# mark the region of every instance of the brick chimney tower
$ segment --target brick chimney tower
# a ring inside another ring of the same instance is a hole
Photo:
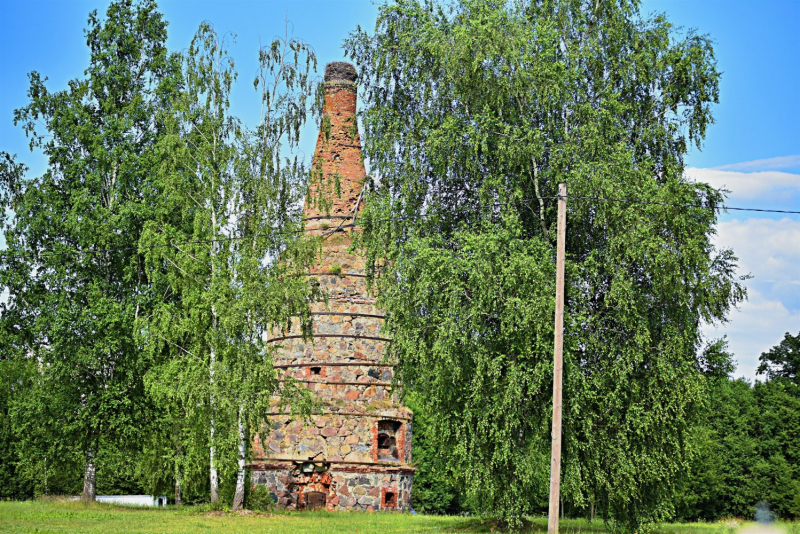
[[[366,176],[356,118],[356,71],[352,65],[338,61],[325,66],[323,118],[314,156],[311,186],[305,207],[306,231],[324,238],[320,259],[310,272],[328,294],[328,302],[312,305],[314,340],[305,344],[299,334],[276,335],[270,342],[280,344],[274,367],[314,391],[325,408],[308,423],[277,411],[269,414],[270,434],[265,444],[254,441],[254,461],[251,465],[251,485],[265,485],[279,507],[290,509],[365,510],[406,510],[410,507],[413,470],[411,465],[412,412],[403,406],[391,388],[393,365],[383,360],[384,346],[389,340],[381,336],[383,311],[375,307],[375,297],[367,291],[363,258],[349,252]]]
[[[366,176],[357,124],[356,109],[357,96],[355,87],[356,71],[350,63],[334,62],[325,66],[323,119],[317,141],[313,162],[310,192],[306,202],[305,213],[308,229],[317,228],[322,220],[332,224],[334,219],[340,221],[347,217],[352,218],[357,208]]]

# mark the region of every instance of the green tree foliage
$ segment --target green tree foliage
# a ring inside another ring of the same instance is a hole
[[[677,495],[678,504],[676,510],[679,518],[713,520],[725,517],[753,517],[756,505],[763,497],[752,484],[754,467],[758,459],[759,440],[753,425],[759,415],[758,407],[749,384],[741,380],[730,380],[726,376],[710,384],[707,411],[700,424],[693,429],[691,442],[696,448],[685,477],[685,486]]]
[[[800,385],[800,333],[794,337],[787,332],[780,344],[774,347],[769,351],[762,354],[759,359],[761,363],[758,369],[758,374],[765,374],[769,380],[779,377],[784,377]]]
[[[33,481],[27,479],[21,475],[18,463],[19,453],[15,437],[16,429],[15,409],[20,397],[30,386],[30,382],[35,376],[35,368],[30,360],[23,357],[15,335],[4,330],[10,323],[0,320],[0,391],[0,500],[24,497],[33,493]]]
[[[416,512],[430,514],[455,514],[469,509],[458,486],[450,465],[448,451],[436,449],[436,441],[431,434],[433,427],[430,422],[433,415],[426,412],[415,402],[412,394],[405,399],[407,406],[414,412],[413,431],[413,459],[416,469],[413,480],[412,507]]]
[[[753,389],[755,398],[760,411],[759,416],[754,422],[754,428],[759,440],[760,460],[754,467],[758,491],[778,516],[784,518],[800,519],[800,501],[797,497],[800,493],[800,385],[786,380],[774,379],[764,383],[756,383]]]
[[[692,462],[685,495],[686,502],[679,506],[679,514],[688,519],[715,519],[728,516],[753,517],[759,502],[766,502],[779,518],[800,518],[800,400],[800,386],[797,382],[798,344],[799,337],[787,333],[782,341],[761,355],[758,373],[767,375],[766,383],[757,382],[752,386],[741,380],[732,381],[725,378],[712,381],[707,414],[698,429],[701,438],[696,444],[699,453]],[[719,352],[727,352],[724,345]]]
[[[157,119],[174,89],[175,59],[165,50],[166,25],[152,0],[121,0],[110,5],[103,20],[91,12],[85,37],[91,58],[84,77],[71,80],[65,90],[51,92],[38,72],[30,73],[29,105],[15,112],[15,123],[23,125],[32,149],[41,149],[49,161],[43,176],[24,180],[19,172],[3,172],[3,210],[14,210],[3,229],[11,254],[1,257],[0,288],[9,289],[9,301],[3,312],[3,322],[18,335],[22,358],[36,362],[36,374],[16,408],[26,415],[19,420],[16,436],[23,451],[20,468],[41,478],[41,462],[48,460],[54,465],[82,464],[85,472],[84,498],[94,500],[96,467],[105,462],[104,447],[125,448],[136,441],[150,411],[141,380],[147,368],[133,339],[133,324],[147,303],[141,288],[146,280],[142,258],[135,249],[145,221],[151,217],[152,193],[150,178],[156,166],[156,148],[163,129]]]
[[[679,519],[712,521],[727,517],[753,518],[759,503],[765,502],[778,517],[785,519],[797,519],[800,514],[800,451],[800,388],[789,380],[775,379],[752,386],[745,381],[723,378],[713,380],[709,391],[707,412],[692,432],[691,444],[695,450],[681,488],[676,497],[676,512]]]
[[[259,429],[274,394],[280,390],[281,400],[308,411],[309,401],[292,383],[279,383],[272,365],[271,346],[265,342],[270,329],[288,328],[296,316],[303,333],[309,333],[310,317],[308,303],[319,295],[304,273],[316,254],[316,243],[303,236],[301,210],[307,171],[295,152],[301,127],[318,91],[311,75],[317,64],[312,49],[293,38],[279,39],[259,51],[260,71],[254,82],[261,104],[261,116],[256,128],[249,129],[229,111],[229,94],[237,75],[225,41],[209,23],[202,24],[184,58],[181,94],[173,101],[165,137],[159,148],[160,166],[155,187],[159,194],[155,218],[148,222],[140,243],[146,251],[147,276],[160,299],[152,313],[140,319],[137,329],[155,365],[147,380],[149,392],[166,408],[169,422],[162,437],[153,443],[153,451],[177,484],[197,478],[197,466],[207,465],[212,503],[220,498],[219,480],[236,480],[232,508],[242,507],[246,483],[245,465],[251,428]]]
[[[430,433],[440,450],[447,450],[459,482],[481,510],[513,522],[523,514],[544,509],[548,493],[552,372],[555,216],[558,181],[568,183],[568,212],[562,488],[564,499],[580,509],[594,503],[600,516],[633,530],[669,516],[675,483],[687,460],[687,432],[706,391],[699,324],[724,320],[729,307],[745,298],[731,250],[716,250],[712,243],[721,193],[683,178],[684,159],[690,141],[700,145],[717,99],[719,74],[709,38],[690,32],[680,36],[663,16],[643,18],[635,1],[499,3],[467,0],[440,7],[432,2],[404,0],[382,6],[373,35],[358,29],[346,43],[350,54],[361,66],[366,154],[381,180],[366,206],[363,241],[377,276],[400,378],[432,418]]]
[[[17,442],[15,438],[16,422],[14,418],[14,408],[23,392],[28,389],[31,379],[36,375],[31,360],[26,359],[20,319],[11,316],[18,314],[19,310],[9,308],[6,302],[0,301],[0,500],[22,497],[32,493],[32,485],[23,481],[18,468]],[[27,168],[6,152],[0,152],[0,229],[6,230],[11,222],[11,215],[8,210],[15,192],[10,189],[23,178]],[[4,257],[8,252],[0,250],[0,263],[7,261]],[[0,279],[0,295],[3,295],[2,277]]]

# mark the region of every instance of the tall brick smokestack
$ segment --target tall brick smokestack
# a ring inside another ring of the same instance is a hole
[[[311,185],[305,208],[308,229],[319,228],[322,220],[331,219],[327,224],[336,226],[347,217],[352,217],[358,210],[359,199],[366,175],[357,124],[356,111],[357,95],[355,83],[357,76],[354,66],[345,62],[334,62],[326,65],[324,79],[324,99],[323,118],[314,155]]]
[[[271,432],[263,444],[258,436],[253,443],[253,461],[250,465],[251,484],[264,486],[279,508],[306,510],[318,508],[347,511],[409,511],[414,469],[412,462],[413,413],[403,405],[394,382],[394,364],[384,360],[385,346],[390,341],[382,330],[385,317],[375,295],[367,286],[366,259],[350,247],[357,229],[352,222],[360,208],[360,196],[366,175],[361,153],[356,117],[355,70],[351,64],[338,62],[326,65],[324,117],[314,156],[315,171],[305,209],[307,232],[321,237],[320,254],[307,274],[318,282],[328,299],[310,304],[313,317],[313,342],[299,333],[296,319],[291,330],[271,332],[268,343],[277,343],[273,361],[279,377],[290,378],[315,393],[321,408],[309,418],[297,417],[275,398],[266,423]],[[340,187],[334,187],[337,177]]]

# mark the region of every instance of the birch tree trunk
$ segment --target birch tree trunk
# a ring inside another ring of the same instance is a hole
[[[95,502],[96,498],[96,477],[95,456],[95,451],[93,447],[91,447],[87,450],[85,467],[84,484],[82,496],[82,500],[86,502]]]
[[[214,383],[214,368],[216,356],[214,347],[212,345],[210,353],[210,384],[212,390],[210,400],[210,404],[211,412],[209,429],[210,445],[210,499],[212,503],[219,502],[219,481],[216,463],[216,453],[215,434],[216,426],[215,409],[216,409],[213,391]]]
[[[175,470],[175,477],[174,498],[176,506],[182,506],[182,467],[179,462]],[[182,455],[179,454],[179,459],[182,459]]]
[[[219,483],[218,474],[215,462],[216,452],[216,448],[214,444],[215,422],[213,415],[211,419],[210,432],[211,443],[210,448],[210,498],[212,503],[219,501]]]
[[[182,493],[181,482],[180,478],[176,478],[175,485],[175,505],[177,506],[181,506],[182,504]]]
[[[215,381],[216,347],[212,341],[210,348],[210,361],[209,370],[210,392],[210,482],[210,498],[212,503],[219,502],[219,479],[215,461],[216,457],[216,446],[215,442],[216,424],[216,406],[214,393]],[[215,280],[217,267],[216,263],[218,254],[218,244],[216,240],[218,229],[216,210],[212,208],[211,212],[212,232],[213,239],[211,250],[211,286],[212,292],[215,287]],[[218,320],[216,307],[212,304],[211,308],[212,320],[212,330],[216,332],[218,325]],[[216,149],[216,136],[213,143]]]
[[[235,493],[232,507],[233,511],[238,511],[243,507],[245,492],[246,464],[245,460],[246,448],[246,436],[244,422],[244,407],[240,404],[238,416],[238,432],[239,436],[238,455],[238,466],[237,479]]]

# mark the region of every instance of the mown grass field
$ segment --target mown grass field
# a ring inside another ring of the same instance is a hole
[[[86,505],[80,502],[48,501],[28,501],[24,502],[0,502],[0,532],[75,533],[244,533],[377,533],[424,532],[477,533],[498,531],[493,523],[476,518],[374,513],[333,513],[319,512],[263,514],[248,512],[237,514],[222,512],[205,512],[193,507],[157,509],[126,507],[107,504]],[[676,524],[664,526],[658,531],[663,534],[693,533],[698,534],[717,534],[741,532],[745,534],[779,534],[800,534],[800,524],[780,524],[764,529],[752,524],[715,523],[711,524]],[[602,522],[589,523],[583,520],[566,520],[561,523],[561,533],[607,532]],[[546,532],[546,518],[532,520],[525,532]]]

